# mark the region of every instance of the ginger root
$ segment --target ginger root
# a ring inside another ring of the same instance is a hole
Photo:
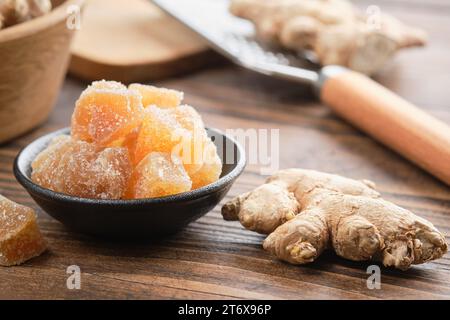
[[[407,26],[391,16],[383,13],[374,13],[372,21],[355,9],[351,3],[345,0],[232,0],[230,10],[234,15],[254,22],[258,37],[263,41],[297,51],[310,50],[314,52],[319,63],[323,65],[342,65],[367,74],[371,74],[378,70],[395,52],[402,48],[425,45],[426,39],[425,33],[421,30]]]
[[[50,0],[0,0],[0,29],[15,25],[29,20],[45,14],[51,11],[52,5]]]
[[[411,212],[381,198],[373,182],[365,180],[359,181],[317,171],[297,169],[288,169],[280,171],[271,177],[262,185],[250,192],[239,196],[225,204],[222,209],[222,214],[225,220],[239,220],[245,228],[268,235],[263,244],[263,248],[280,259],[295,264],[303,264],[312,262],[327,248],[333,249],[339,256],[354,261],[373,260],[380,261],[386,266],[392,266],[405,271],[413,264],[418,264],[442,257],[447,251],[447,244],[443,235],[429,222]]]

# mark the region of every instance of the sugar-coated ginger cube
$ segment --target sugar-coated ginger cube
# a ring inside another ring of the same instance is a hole
[[[61,135],[56,137],[50,142],[49,146],[36,156],[32,164],[32,180],[36,182],[41,186],[50,189],[60,189],[59,187],[55,187],[59,184],[60,179],[55,175],[63,154],[70,149],[71,145],[71,140],[70,136],[66,135]]]
[[[154,106],[150,106],[144,111],[145,115],[135,144],[134,163],[139,163],[149,152],[158,152],[171,153],[181,158],[186,170],[189,174],[193,174],[203,166],[202,155],[206,133],[201,118],[198,114],[192,107],[184,106],[168,109],[164,109]]]
[[[168,110],[170,114],[172,114],[181,126],[186,129],[192,132],[198,131],[197,134],[206,134],[203,121],[200,115],[192,106],[186,105],[180,105],[182,106],[175,107]]]
[[[190,176],[192,181],[192,189],[197,189],[212,183],[218,180],[221,174],[222,170],[222,163],[220,157],[218,156],[216,147],[212,141],[208,139],[204,152],[204,163],[200,169]]]
[[[132,171],[132,166],[127,148],[113,147],[100,150],[93,144],[63,136],[64,137],[58,137],[51,143],[47,149],[40,153],[32,163],[32,180],[38,184],[51,190],[75,196],[87,198],[112,199],[118,199],[122,197],[126,189],[128,181]]]
[[[123,84],[112,81],[96,81],[83,92],[78,100],[77,100],[71,123],[72,136],[76,139],[92,143],[102,147],[113,146],[114,142],[125,138],[142,120],[143,111],[142,102],[142,98],[139,92],[127,89]]]
[[[43,253],[46,249],[46,243],[38,227],[34,210],[25,206],[16,203],[0,195],[0,266],[9,266],[18,265],[26,261]]]
[[[139,126],[129,133],[118,145],[119,146],[126,148],[129,152],[129,154],[130,160],[132,164],[135,164],[135,158],[137,139],[139,134],[140,128],[140,126]]]
[[[161,108],[170,108],[175,107],[180,105],[183,99],[183,93],[179,91],[164,88],[160,88],[148,85],[138,84],[130,84],[129,89],[137,91],[141,94],[142,98],[142,103],[144,107],[149,107],[147,106],[153,105],[157,106]]]
[[[201,168],[203,164],[203,156],[208,138],[201,115],[192,107],[187,105],[183,105],[169,110],[176,120],[182,127],[190,132],[189,140],[185,138],[181,146],[182,150],[180,154],[183,163],[189,175],[193,174]]]
[[[192,183],[184,168],[180,159],[176,156],[169,153],[152,152],[145,157],[137,166],[133,172],[129,184],[128,190],[125,197],[129,199],[150,198],[166,196],[185,192],[191,190]]]
[[[135,164],[139,163],[143,158],[151,152],[156,152],[173,153],[176,155],[180,156],[181,151],[177,147],[185,140],[191,138],[191,133],[180,125],[172,114],[166,109],[162,109],[155,106],[149,106],[145,111],[143,121],[138,134],[135,147],[135,156],[134,158]]]

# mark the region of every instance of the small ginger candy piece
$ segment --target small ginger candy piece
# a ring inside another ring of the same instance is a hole
[[[85,198],[106,199],[117,199],[121,198],[126,188],[128,180],[132,171],[132,167],[128,150],[123,147],[114,147],[102,149],[97,149],[94,144],[76,140],[64,135],[55,138],[48,147],[39,154],[32,163],[32,180],[41,186],[50,189],[54,191]]]
[[[189,191],[192,187],[192,183],[184,168],[180,158],[175,155],[168,153],[152,152],[145,157],[136,167],[129,181],[129,187],[124,198],[131,199],[150,198],[167,196]]]
[[[139,126],[142,120],[143,112],[141,96],[137,91],[127,89],[123,84],[113,81],[103,81],[94,81],[81,95],[77,102],[72,116],[71,125],[71,134],[74,139],[93,143],[99,147],[103,147],[114,146],[118,140],[122,140],[138,126]]]
[[[217,152],[217,148],[211,140],[207,140],[205,143],[204,154],[204,162],[202,166],[199,170],[194,173],[190,175],[192,182],[192,189],[197,189],[210,184],[218,180],[222,172],[222,162]]]
[[[136,91],[140,93],[142,97],[142,103],[144,107],[148,107],[149,105],[153,105],[157,106],[161,108],[169,108],[176,107],[180,105],[183,99],[183,92],[175,90],[155,87],[153,86],[134,83],[129,86],[129,89]]]
[[[26,261],[43,253],[46,249],[46,242],[42,236],[36,221],[36,216],[33,209],[18,204],[0,195],[0,266],[11,266],[18,265]]]

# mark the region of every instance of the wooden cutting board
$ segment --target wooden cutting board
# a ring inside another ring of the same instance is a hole
[[[207,63],[213,55],[208,49],[204,41],[174,19],[165,14],[148,0],[89,0],[85,8],[81,22],[81,28],[74,39],[70,71],[73,75],[89,80],[105,79],[126,82],[132,82],[154,80],[190,71]]]

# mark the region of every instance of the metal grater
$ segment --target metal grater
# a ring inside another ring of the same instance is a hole
[[[152,0],[156,5],[207,40],[211,47],[238,65],[256,72],[280,78],[292,80],[313,85],[319,90],[322,78],[321,74],[337,72],[344,68],[335,66],[322,69],[314,62],[314,56],[307,51],[301,55],[281,50],[275,51],[271,48],[265,47],[255,40],[254,28],[251,22],[233,16],[228,10],[229,0]]]

